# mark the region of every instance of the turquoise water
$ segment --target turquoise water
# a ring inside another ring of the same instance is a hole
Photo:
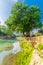
[[[16,53],[20,51],[21,49],[19,42],[20,41],[15,40],[12,44],[13,44],[13,48],[12,49],[8,51],[4,51],[0,52],[0,64],[1,64],[5,56],[11,54],[12,53]],[[2,43],[2,46],[3,44],[4,42],[5,44],[5,40],[3,43],[2,42],[1,40],[0,44]],[[8,41],[7,42],[7,43],[12,41],[10,40]]]
[[[8,50],[12,48],[13,48],[13,44],[16,40],[17,39],[10,40],[6,39],[8,40],[4,39],[2,40],[0,40],[0,52],[2,52],[2,51],[7,49]]]
[[[3,39],[5,40],[0,40],[0,44],[9,43],[14,43],[15,39],[13,40],[9,40]]]

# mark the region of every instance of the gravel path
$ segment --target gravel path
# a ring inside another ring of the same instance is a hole
[[[43,59],[41,58],[40,57],[37,50],[34,50],[33,55],[31,60],[30,65],[43,65]]]

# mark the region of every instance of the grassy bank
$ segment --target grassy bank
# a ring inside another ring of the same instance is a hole
[[[32,44],[28,43],[27,45],[24,41],[20,41],[20,45],[22,49],[21,51],[16,54],[10,54],[10,55],[5,57],[3,60],[3,61],[2,65],[29,65],[29,64],[31,60],[32,55],[34,48],[33,49]]]
[[[43,44],[39,43],[38,46],[39,54],[42,59],[43,57]]]

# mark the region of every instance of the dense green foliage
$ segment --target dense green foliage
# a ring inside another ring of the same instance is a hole
[[[21,49],[22,47],[21,51],[15,54],[10,54],[10,55],[5,57],[3,61],[2,65],[29,65],[32,55],[34,48],[33,50],[32,44],[28,43],[27,45],[24,41],[21,41],[20,43]]]
[[[5,35],[5,26],[0,26],[0,35]]]
[[[0,26],[0,36],[11,35],[12,36],[13,35],[13,31],[11,31],[8,27],[4,26]]]
[[[32,6],[28,7],[28,5],[23,3],[18,2],[16,3],[15,3],[12,9],[11,14],[6,22],[7,26],[12,30],[15,31],[13,30],[17,31],[21,31],[24,35],[24,33],[28,33],[27,34],[31,32],[29,31],[33,31],[32,30],[37,28],[41,26],[38,24],[42,24],[40,22],[40,12],[41,12],[39,7],[35,6]]]

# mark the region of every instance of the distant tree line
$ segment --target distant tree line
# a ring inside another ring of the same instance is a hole
[[[7,38],[12,39],[10,38],[15,38],[15,34],[14,36],[13,31],[11,31],[8,27],[4,26],[0,26],[0,38]]]

